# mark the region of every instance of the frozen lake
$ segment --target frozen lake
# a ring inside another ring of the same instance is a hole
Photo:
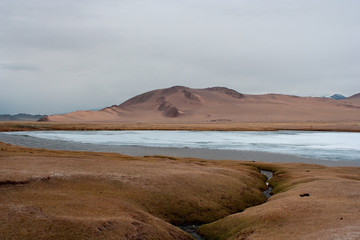
[[[230,150],[238,150],[267,152],[298,155],[299,156],[326,160],[341,161],[360,161],[360,133],[342,132],[322,132],[300,131],[273,131],[255,132],[223,131],[35,131],[31,132],[9,132],[4,134],[28,136],[38,138],[70,142],[85,143],[114,146],[136,146],[159,147],[192,148]]]

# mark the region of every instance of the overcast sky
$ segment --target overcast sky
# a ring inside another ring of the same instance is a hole
[[[0,113],[16,113],[20,112],[50,114],[97,108],[120,103],[133,96],[150,90],[178,85],[199,88],[222,86],[232,88],[242,93],[280,93],[304,96],[319,96],[339,93],[349,96],[360,92],[360,1],[354,0],[161,0],[0,0]]]

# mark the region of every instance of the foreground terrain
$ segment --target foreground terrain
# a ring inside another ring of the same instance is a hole
[[[192,239],[189,235],[176,226],[204,224],[197,231],[207,239],[357,239],[360,233],[360,168],[331,168],[317,165],[303,164],[275,164],[233,161],[210,161],[198,159],[184,159],[161,156],[133,157],[118,154],[83,152],[54,151],[19,147],[0,143],[0,239]],[[262,192],[265,188],[265,177],[259,173],[260,169],[273,171],[275,175],[270,181],[274,195],[267,201]]]
[[[145,158],[137,158],[114,154],[51,151],[30,149],[1,144],[0,170],[0,239],[39,239],[75,239],[99,238],[116,239],[191,239],[186,233],[173,225],[201,224],[213,221],[243,210],[248,207],[262,203],[267,199],[260,193],[264,186],[262,175],[258,173],[254,167],[234,164],[234,169],[224,166],[200,160],[182,159],[177,160],[172,158],[158,156]]]
[[[264,204],[246,209],[244,212],[234,214],[209,224],[201,226],[198,231],[209,239],[359,239],[360,233],[360,168],[333,168],[304,164],[283,164],[279,165],[269,164],[261,164],[257,167],[274,170],[276,175],[269,183],[274,186],[273,191],[274,195]]]

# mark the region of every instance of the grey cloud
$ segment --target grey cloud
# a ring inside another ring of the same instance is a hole
[[[14,71],[37,71],[40,69],[36,66],[31,64],[21,63],[0,63],[0,68],[3,69]]]
[[[55,113],[118,104],[134,95],[153,89],[168,87],[172,85],[186,85],[190,87],[227,86],[244,93],[262,93],[273,92],[300,95],[320,95],[338,93],[349,95],[359,92],[360,66],[360,30],[358,26],[360,19],[358,12],[360,2],[352,0],[308,0],[300,1],[278,0],[231,0],[227,1],[211,0],[185,0],[181,1],[169,0],[105,0],[59,1],[37,0],[2,0],[0,4],[0,18],[1,86],[0,93],[3,101],[12,106],[14,113],[31,109],[36,113]]]

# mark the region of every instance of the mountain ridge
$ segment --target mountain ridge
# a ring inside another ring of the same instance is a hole
[[[40,120],[43,121],[92,121],[109,122],[113,121],[118,122],[187,122],[189,123],[226,121],[239,122],[284,122],[288,121],[292,122],[301,121],[348,121],[360,119],[360,103],[357,95],[340,100],[336,100],[328,98],[305,97],[293,96],[281,94],[270,94],[256,95],[244,94],[232,89],[224,87],[213,87],[201,89],[195,89],[183,86],[174,86],[169,88],[159,89],[146,92],[133,97],[118,105],[113,105],[102,109],[98,111],[78,111],[71,113],[60,115],[51,115]]]

